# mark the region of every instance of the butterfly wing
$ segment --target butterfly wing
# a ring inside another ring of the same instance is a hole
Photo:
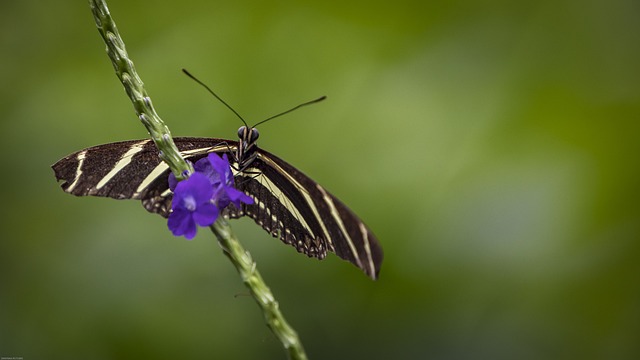
[[[382,250],[375,236],[367,226],[342,202],[309,177],[277,156],[263,150],[258,150],[258,155],[248,168],[236,175],[236,186],[254,199],[254,204],[242,204],[242,210],[231,206],[228,211],[231,217],[249,216],[270,234],[293,246],[301,253],[321,259],[330,251],[359,267],[371,278],[376,279],[379,272],[383,257]]]
[[[150,139],[118,142],[95,146],[73,153],[57,162],[52,167],[58,181],[62,181],[61,186],[65,192],[78,196],[94,196],[109,197],[117,199],[142,199],[143,206],[150,212],[157,213],[166,218],[169,214],[172,194],[169,190],[168,182],[169,168],[159,157],[157,148]],[[173,140],[185,159],[194,162],[212,152],[224,153],[232,151],[237,146],[237,142],[223,139],[178,137]]]

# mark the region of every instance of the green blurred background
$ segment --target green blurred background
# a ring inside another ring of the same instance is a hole
[[[179,71],[183,66],[205,81],[252,123],[324,94],[330,99],[262,126],[260,145],[296,165],[350,205],[376,232],[386,252],[379,282],[372,282],[353,266],[332,256],[321,262],[305,258],[266,234],[247,218],[232,223],[314,359],[640,359],[640,2],[630,0],[513,2],[496,1],[208,1],[152,2],[113,0],[108,2],[132,57],[161,116],[176,135],[234,138],[240,122],[224,107]],[[280,359],[286,358],[245,287],[207,230],[192,241],[172,237],[163,219],[146,212],[137,201],[71,197],[61,191],[49,166],[70,152],[101,143],[146,137],[104,51],[86,1],[27,1],[3,1],[0,7],[1,68],[0,129],[2,215],[0,223],[0,355],[39,359]]]

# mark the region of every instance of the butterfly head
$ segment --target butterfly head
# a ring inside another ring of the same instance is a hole
[[[248,144],[252,144],[256,142],[259,136],[259,132],[258,131],[255,127],[251,128],[249,128],[246,126],[241,126],[238,131],[238,136],[241,141],[246,143]]]

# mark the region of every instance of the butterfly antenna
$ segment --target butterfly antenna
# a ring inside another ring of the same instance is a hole
[[[201,81],[194,76],[185,69],[183,67],[182,72],[202,86],[211,94],[222,103],[236,115],[243,123],[247,128],[248,126],[246,122],[241,115],[228,104],[211,89],[211,88]]]
[[[316,103],[322,101],[326,99],[326,95],[318,98],[298,105],[288,110],[275,115],[270,117],[255,124],[252,128],[256,128],[255,127],[268,121],[286,114],[298,109],[304,106]]]

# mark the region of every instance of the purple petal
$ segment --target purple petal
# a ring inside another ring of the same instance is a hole
[[[172,191],[174,191],[177,185],[178,181],[175,176],[171,171],[168,178],[169,188]],[[183,176],[188,177],[188,173],[186,170],[183,174]]]
[[[171,172],[168,179],[169,189],[172,191],[174,191],[178,182],[178,181],[173,173]]]
[[[195,172],[189,178],[178,183],[174,192],[174,202],[176,201],[182,202],[184,198],[190,196],[196,199],[196,204],[210,201],[213,195],[213,188],[207,177],[201,173]]]
[[[202,226],[209,226],[214,223],[217,218],[219,214],[219,210],[214,204],[210,203],[206,203],[200,205],[197,210],[193,214],[193,219],[197,225]]]
[[[229,198],[226,192],[226,188],[223,184],[219,183],[217,187],[214,190],[214,192],[213,199],[217,206],[221,209],[225,208],[230,203]]]
[[[211,170],[212,168],[210,163],[208,159],[208,157],[204,157],[200,159],[194,164],[194,170],[198,172],[206,172]]]
[[[208,178],[210,182],[214,184],[219,181],[219,176],[216,172],[208,159],[208,157],[204,157],[196,162],[194,166],[194,171],[204,174]]]
[[[221,157],[214,153],[210,153],[208,156],[208,159],[218,176],[218,181],[222,182],[225,184],[229,184],[231,179],[233,181],[233,175],[230,168],[227,155],[226,153]]]
[[[236,208],[240,209],[241,205],[239,204],[242,202],[248,204],[253,204],[254,202],[253,198],[250,197],[243,192],[232,187],[226,187],[225,190],[226,190],[226,194],[230,202],[232,202],[236,207]]]
[[[174,236],[184,236],[188,239],[192,239],[195,235],[197,230],[196,225],[191,215],[191,212],[185,209],[180,208],[171,212],[168,219],[168,226]]]
[[[191,218],[190,224],[191,225],[187,228],[185,233],[184,234],[185,239],[190,240],[194,238],[197,232],[197,228],[195,224]]]

